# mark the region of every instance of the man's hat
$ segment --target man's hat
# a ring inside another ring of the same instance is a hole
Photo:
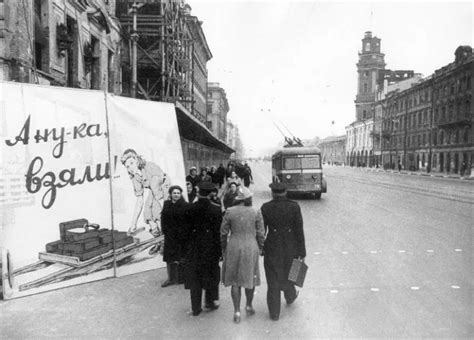
[[[270,189],[271,187],[272,192],[277,193],[282,193],[286,191],[287,187],[285,183],[278,182],[274,182],[269,185]]]
[[[203,182],[201,182],[198,184],[199,192],[200,195],[205,196],[209,195],[210,193],[216,189],[216,187],[213,183],[205,181]]]
[[[198,169],[194,166],[193,165],[190,169],[190,171],[195,170],[196,170]]]

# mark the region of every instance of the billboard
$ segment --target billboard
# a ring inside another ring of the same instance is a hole
[[[114,96],[103,92],[0,82],[0,112],[2,125],[0,129],[0,210],[1,230],[0,247],[2,251],[3,272],[2,280],[5,299],[13,298],[114,276],[125,275],[161,267],[165,264],[157,251],[162,238],[152,231],[160,222],[160,211],[170,184],[184,185],[184,168],[175,111],[173,104],[144,101]]]

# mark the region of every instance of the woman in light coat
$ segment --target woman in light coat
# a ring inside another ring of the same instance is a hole
[[[221,227],[221,243],[223,251],[222,280],[225,286],[231,286],[231,295],[234,307],[234,323],[240,323],[240,311],[241,287],[245,288],[246,302],[246,314],[253,315],[255,311],[252,305],[255,286],[260,285],[259,260],[259,256],[263,247],[265,237],[264,234],[263,219],[260,210],[257,210],[252,207],[252,195],[246,187],[241,188],[235,200],[235,205],[226,211]]]

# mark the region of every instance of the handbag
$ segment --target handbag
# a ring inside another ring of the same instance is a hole
[[[308,268],[308,266],[301,260],[297,259],[293,259],[293,261],[289,272],[288,279],[289,281],[294,283],[295,285],[299,287],[303,287],[303,285]]]

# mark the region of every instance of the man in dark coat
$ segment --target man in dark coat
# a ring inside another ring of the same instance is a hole
[[[293,303],[297,297],[297,293],[294,284],[288,280],[288,276],[293,259],[297,258],[304,259],[306,256],[305,241],[303,229],[303,221],[300,208],[297,202],[286,199],[286,186],[282,183],[272,183],[271,185],[273,200],[262,205],[261,210],[267,235],[264,245],[264,267],[268,286],[267,295],[267,303],[271,319],[275,321],[279,319],[281,299],[279,291],[283,290],[287,304]]]
[[[223,165],[224,164],[220,163],[219,167],[218,167],[216,172],[217,182],[219,186],[219,188],[221,188],[224,182],[226,175],[226,170]]]
[[[220,232],[220,228],[222,221],[222,212],[220,207],[211,203],[210,198],[216,186],[209,182],[202,182],[198,184],[199,188],[199,192],[198,201],[191,206],[187,211],[187,215],[189,227],[188,232],[188,243],[186,247],[185,288],[190,289],[191,301],[193,315],[198,316],[202,310],[202,290],[205,289],[205,307],[212,310],[218,309],[220,273],[219,261],[221,257]]]
[[[244,163],[244,167],[243,178],[244,186],[248,188],[253,181],[252,172],[250,167],[247,162]]]

